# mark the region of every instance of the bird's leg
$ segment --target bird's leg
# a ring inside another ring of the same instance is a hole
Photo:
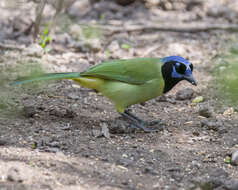
[[[121,113],[122,116],[128,119],[132,122],[132,126],[129,127],[141,129],[145,132],[155,132],[159,130],[149,129],[145,127],[145,122],[144,124],[143,120],[140,119],[129,112],[127,111],[123,112],[125,113]]]
[[[127,110],[123,113],[125,113],[135,119],[140,123],[144,125],[152,126],[157,124],[161,122],[161,120],[146,121],[143,120],[133,114]]]

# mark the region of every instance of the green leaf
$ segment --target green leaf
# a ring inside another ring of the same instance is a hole
[[[203,102],[204,99],[203,96],[196,96],[198,97],[194,98],[192,102],[196,104],[202,102]]]
[[[230,164],[231,160],[230,156],[226,156],[225,161],[226,164]]]
[[[121,48],[127,50],[131,49],[131,46],[128,44],[123,43],[122,45],[121,43]]]

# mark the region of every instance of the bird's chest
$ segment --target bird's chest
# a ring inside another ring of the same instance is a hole
[[[147,100],[154,98],[158,96],[162,95],[164,87],[164,81],[159,80],[155,79],[150,81],[149,81],[145,84],[143,86],[141,90],[144,95],[144,98]]]

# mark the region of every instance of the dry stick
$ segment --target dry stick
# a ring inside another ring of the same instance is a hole
[[[56,6],[56,11],[52,20],[49,29],[50,27],[50,33],[53,34],[54,33],[56,21],[57,17],[63,8],[64,2],[64,0],[58,0],[58,2]]]
[[[14,50],[23,51],[24,50],[24,46],[22,45],[8,44],[6,44],[0,43],[0,49],[10,50]]]
[[[46,4],[47,0],[41,0],[39,4],[36,9],[36,18],[34,26],[34,31],[33,35],[34,41],[35,41],[38,35],[39,31],[39,29],[42,17],[42,14]]]
[[[195,33],[198,32],[206,32],[214,30],[223,30],[234,31],[238,31],[238,25],[234,24],[230,24],[226,25],[222,24],[208,24],[210,25],[204,24],[190,24],[172,25],[170,24],[169,26],[168,24],[164,25],[158,25],[153,24],[149,25],[130,25],[118,26],[120,27],[109,25],[105,26],[99,25],[98,27],[102,28],[104,30],[108,30],[109,32],[108,36],[109,35],[112,35],[117,33],[126,32],[136,32],[153,30],[154,31],[162,31],[181,32]]]

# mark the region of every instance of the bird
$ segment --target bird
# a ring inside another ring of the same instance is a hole
[[[91,67],[85,71],[81,72],[48,73],[36,76],[31,76],[18,79],[10,83],[13,85],[18,85],[31,82],[47,80],[70,79],[78,83],[83,87],[93,89],[105,96],[114,104],[116,110],[131,124],[130,127],[140,129],[146,132],[152,132],[157,130],[147,128],[150,123],[141,119],[129,111],[128,107],[135,104],[143,103],[151,99],[153,99],[168,92],[178,83],[184,79],[193,85],[197,86],[197,82],[193,76],[193,64],[186,59],[180,56],[168,56],[161,58],[136,58],[113,60],[102,62]]]

